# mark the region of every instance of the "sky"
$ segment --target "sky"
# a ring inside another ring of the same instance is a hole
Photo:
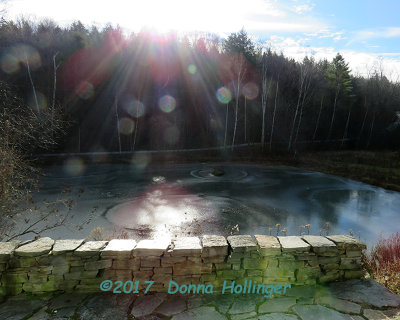
[[[400,1],[396,0],[373,1],[369,0],[241,0],[111,0],[8,0],[5,5],[6,18],[14,20],[22,16],[36,20],[49,17],[62,25],[67,25],[74,21],[78,20],[87,25],[104,26],[108,23],[119,26],[128,31],[138,32],[144,28],[152,28],[160,32],[176,31],[182,33],[197,31],[214,33],[223,37],[244,28],[253,40],[300,61],[305,55],[314,56],[317,60],[325,58],[330,60],[339,52],[345,57],[354,75],[367,76],[376,70],[383,71],[392,81],[400,81]]]

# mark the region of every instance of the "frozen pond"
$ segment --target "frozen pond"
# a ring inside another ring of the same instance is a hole
[[[351,228],[355,236],[370,244],[376,241],[380,234],[386,235],[399,231],[400,221],[400,193],[390,191],[339,177],[282,166],[264,166],[229,164],[191,164],[148,166],[139,161],[131,164],[96,164],[84,165],[79,162],[70,162],[66,165],[48,167],[41,181],[41,192],[34,197],[38,200],[74,199],[73,215],[65,226],[44,233],[54,238],[86,238],[95,227],[102,227],[107,235],[119,235],[124,231],[135,239],[172,235],[228,234],[232,227],[238,225],[240,234],[277,234],[276,224],[280,224],[280,230],[287,228],[286,235],[313,234],[326,234],[327,228],[330,234],[343,233],[348,234]],[[210,172],[217,167],[222,167],[226,173],[221,176],[215,176]],[[310,224],[309,229],[299,227]]]

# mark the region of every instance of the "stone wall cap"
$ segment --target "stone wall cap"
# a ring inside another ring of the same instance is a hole
[[[285,252],[305,252],[310,251],[310,245],[301,239],[301,237],[297,236],[287,236],[281,237],[283,236],[278,236],[278,239],[282,247],[282,251]]]
[[[108,241],[90,241],[86,242],[74,251],[75,254],[81,256],[94,254],[98,252],[102,249],[107,245]]]
[[[17,247],[21,242],[22,241],[15,240],[11,240],[13,241],[5,242],[1,242],[0,247],[0,260],[7,259],[9,259]]]
[[[182,237],[175,240],[173,240],[173,251],[171,252],[171,256],[178,255],[183,256],[181,255],[192,254],[200,254],[202,250],[202,245],[201,247],[200,239],[197,237]]]
[[[136,256],[146,256],[144,255],[153,256],[161,256],[168,248],[170,244],[170,240],[164,239],[158,239],[150,240],[146,239],[148,240],[140,240],[133,251],[133,255]]]
[[[308,243],[313,247],[332,247],[337,248],[335,243],[325,237],[321,236],[313,235],[304,235],[306,236],[302,236],[302,239],[306,241]]]
[[[281,246],[277,238],[273,236],[265,235],[254,235],[255,240],[262,255],[266,256],[271,255],[276,255],[281,253]]]
[[[212,247],[227,247],[228,245],[226,238],[222,236],[214,235],[204,235],[202,238],[202,242],[203,248]]]
[[[53,246],[55,241],[52,239],[48,237],[42,237],[44,238],[39,238],[39,239],[19,247],[15,250],[15,255],[20,256],[24,256],[31,257],[43,255],[49,253]]]
[[[343,247],[347,248],[347,247],[351,248],[366,249],[366,244],[363,243],[354,237],[347,235],[333,235],[325,237],[337,244],[338,247]]]
[[[76,250],[79,246],[81,246],[84,241],[84,239],[66,239],[64,240],[56,240],[52,250],[52,254],[54,255],[58,255]]]
[[[234,252],[249,251],[257,250],[257,247],[252,238],[250,235],[236,235],[234,236],[228,236],[227,239]]]
[[[137,243],[135,240],[131,239],[112,239],[108,244],[102,251],[102,253],[110,253],[110,254],[122,252],[131,251],[136,247]]]

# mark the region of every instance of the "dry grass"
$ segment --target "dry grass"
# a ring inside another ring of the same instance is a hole
[[[366,267],[373,278],[384,285],[395,293],[400,294],[400,234],[396,233],[386,239],[381,238],[371,251],[369,255],[366,256]]]

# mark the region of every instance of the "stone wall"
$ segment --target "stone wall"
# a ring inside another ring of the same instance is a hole
[[[252,280],[252,283],[267,284],[297,285],[323,283],[346,279],[363,277],[361,266],[361,253],[366,246],[351,236],[335,235],[326,237],[309,235],[300,237],[295,236],[277,237],[262,235],[240,235],[226,237],[206,234],[202,239],[195,237],[187,237],[170,241],[164,240],[146,240],[116,239],[109,241],[53,240],[47,237],[28,242],[13,241],[0,243],[0,295],[14,295],[24,292],[41,293],[61,290],[68,292],[100,292],[99,284],[105,279],[124,282],[130,280],[138,284],[140,290],[147,286],[146,281],[154,281],[150,291],[166,291],[170,280],[180,284],[204,284],[220,288],[225,280],[241,283]]]

